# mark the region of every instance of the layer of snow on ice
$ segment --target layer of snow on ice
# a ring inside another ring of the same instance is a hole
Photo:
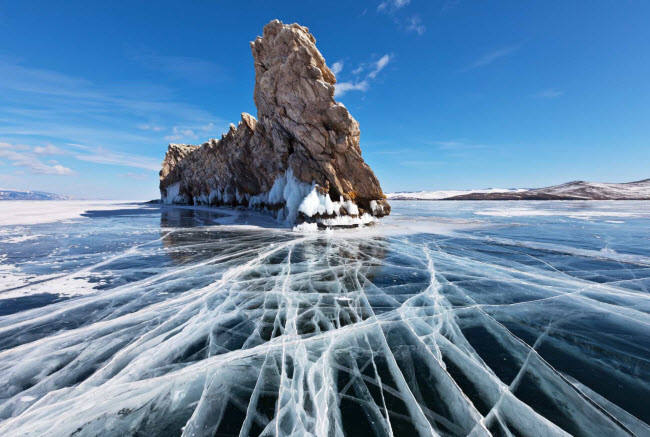
[[[511,189],[489,188],[491,189],[473,190],[457,190],[435,191],[400,192],[391,193],[387,193],[386,196],[389,200],[440,200],[462,195],[478,193],[513,193],[527,191],[526,189]]]
[[[53,222],[81,218],[83,213],[89,210],[102,210],[139,208],[141,206],[129,201],[64,201],[60,200],[56,201],[40,200],[42,201],[0,201],[0,226],[17,225],[23,225]]]
[[[521,217],[544,216],[561,216],[580,219],[590,219],[593,217],[637,217],[640,213],[624,211],[613,211],[609,210],[605,211],[592,210],[582,211],[578,210],[544,209],[537,207],[513,207],[509,205],[505,208],[490,208],[474,212],[474,215],[500,217]]]
[[[0,238],[0,243],[11,244],[16,244],[21,243],[32,240],[38,239],[41,235],[35,234],[24,234],[1,239]]]
[[[294,231],[297,232],[309,233],[318,231],[318,225],[315,223],[301,223],[293,228]]]

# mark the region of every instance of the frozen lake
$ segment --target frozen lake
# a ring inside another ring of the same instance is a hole
[[[253,212],[90,202],[0,202],[0,435],[7,436],[155,436],[342,435],[547,436],[650,436],[650,202],[521,202],[394,201],[392,215],[363,230],[295,232]]]

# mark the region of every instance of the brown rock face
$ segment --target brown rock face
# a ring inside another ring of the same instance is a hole
[[[231,125],[229,132],[219,140],[211,140],[200,146],[170,144],[160,174],[161,196],[166,203],[244,205],[276,210],[297,202],[289,199],[291,190],[284,190],[284,196],[278,194],[284,186],[294,186],[293,182],[301,182],[303,198],[315,187],[324,205],[323,195],[336,202],[353,201],[358,208],[340,208],[337,202],[333,213],[331,207],[320,208],[319,213],[311,214],[310,208],[301,206],[299,218],[303,220],[340,215],[360,216],[365,213],[379,217],[389,214],[390,209],[376,177],[361,157],[359,125],[343,105],[334,100],[335,77],[315,45],[315,40],[307,28],[297,24],[285,25],[275,19],[264,27],[263,35],[251,43],[256,75],[254,98],[258,111],[258,120],[244,112],[238,126]]]

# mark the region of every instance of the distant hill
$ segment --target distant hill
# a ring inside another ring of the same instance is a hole
[[[427,192],[393,193],[387,194],[388,200],[650,200],[650,178],[640,181],[625,183],[599,183],[580,181],[575,181],[549,187],[534,189],[502,189],[474,190],[463,192],[452,191],[444,192]],[[441,194],[437,197],[434,193],[449,193],[449,195]]]
[[[435,191],[402,192],[388,193],[386,195],[388,200],[443,200],[458,196],[478,193],[483,194],[506,193],[513,193],[527,190],[523,189],[510,189],[488,188],[490,189],[476,190],[457,190]]]
[[[34,191],[24,191],[5,189],[0,189],[0,200],[65,200],[70,198],[68,197],[46,192]]]

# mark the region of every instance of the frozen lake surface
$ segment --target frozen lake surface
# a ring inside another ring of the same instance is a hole
[[[434,202],[393,202],[393,215],[366,229],[302,233],[279,227],[269,218],[251,212],[103,203],[55,202],[0,203],[0,436],[206,436],[293,435],[596,436],[650,436],[650,202]]]

